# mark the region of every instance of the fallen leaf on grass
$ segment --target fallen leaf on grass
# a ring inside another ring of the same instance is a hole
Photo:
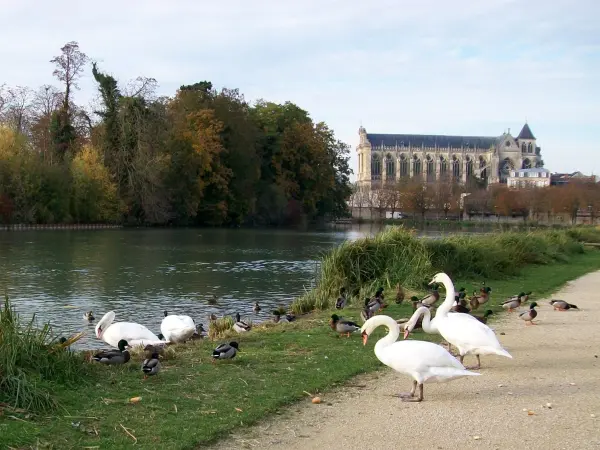
[[[236,407],[235,410],[239,412],[243,412],[243,410],[239,408]]]
[[[141,401],[142,397],[140,396],[136,397],[134,397],[129,399],[129,403],[139,403]]]

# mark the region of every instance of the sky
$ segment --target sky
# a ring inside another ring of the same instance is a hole
[[[498,136],[509,129],[515,137],[526,120],[537,138],[546,167],[554,172],[600,173],[600,26],[600,0],[368,0],[250,0],[215,2],[204,0],[141,0],[86,2],[71,0],[0,0],[0,61],[0,84],[36,86],[59,83],[52,77],[52,59],[66,42],[77,41],[84,53],[123,83],[142,75],[158,79],[160,95],[173,95],[179,86],[209,79],[216,88],[238,88],[247,100],[292,101],[309,112],[315,121],[325,121],[341,140],[351,145],[352,167],[357,170],[358,127],[362,124],[370,133],[436,134]],[[90,70],[86,71],[75,99],[85,105],[97,96]]]

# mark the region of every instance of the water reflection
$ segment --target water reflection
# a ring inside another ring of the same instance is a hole
[[[142,323],[158,334],[163,310],[187,314],[206,324],[208,314],[214,313],[219,316],[236,312],[255,321],[269,319],[272,308],[282,304],[286,305],[312,285],[317,268],[317,259],[322,253],[348,239],[352,240],[378,232],[382,228],[370,224],[334,228],[326,231],[304,232],[272,230],[215,230],[211,229],[50,231],[0,232],[0,287],[6,289],[18,311],[27,319],[35,312],[40,322],[50,320],[56,329],[66,335],[86,329],[89,333],[76,345],[95,348],[106,346],[95,338],[92,327],[83,318],[84,311],[93,310],[97,320],[108,310],[115,310],[117,321],[130,321]],[[219,305],[209,306],[206,302],[213,294],[219,297]],[[263,310],[256,315],[251,309],[256,300]]]

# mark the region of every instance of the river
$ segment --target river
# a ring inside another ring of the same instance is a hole
[[[107,346],[95,338],[94,327],[83,319],[84,312],[92,309],[97,321],[106,311],[115,310],[117,321],[130,321],[143,324],[158,334],[164,310],[174,313],[187,314],[206,325],[210,312],[219,316],[238,313],[256,322],[271,318],[270,311],[276,306],[288,304],[313,284],[319,255],[346,240],[351,240],[377,232],[381,228],[371,225],[353,226],[323,231],[305,232],[285,230],[206,229],[134,229],[63,231],[0,232],[0,289],[7,292],[18,312],[27,320],[34,312],[39,323],[50,321],[55,331],[66,336],[85,330],[87,335],[75,345],[81,348],[98,348]],[[251,309],[257,300],[263,309],[256,315]],[[218,298],[218,305],[212,306],[206,303],[215,294]]]

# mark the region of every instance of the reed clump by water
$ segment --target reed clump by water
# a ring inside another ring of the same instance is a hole
[[[347,241],[322,257],[317,287],[293,302],[292,309],[297,314],[330,307],[341,287],[345,287],[349,293],[359,293],[350,300],[362,303],[364,294],[371,295],[380,286],[387,289],[399,283],[406,288],[423,289],[434,274],[442,271],[454,278],[488,278],[499,279],[517,274],[522,267],[532,264],[548,264],[559,261],[568,261],[572,255],[584,253],[583,242],[600,242],[600,230],[591,227],[557,230],[551,229],[527,231],[512,231],[483,235],[460,235],[437,239],[421,239],[411,230],[400,227],[394,227],[372,237],[351,241]]]
[[[56,385],[68,385],[76,383],[86,375],[86,367],[81,356],[60,345],[59,337],[53,334],[50,325],[46,324],[39,329],[35,324],[35,315],[29,323],[23,323],[6,296],[3,308],[0,308],[0,402],[15,408],[24,409],[35,413],[54,409],[58,404],[52,393]]]
[[[230,316],[225,316],[216,320],[210,321],[209,326],[208,334],[210,339],[215,339],[220,337],[233,328],[234,322],[233,318]]]

